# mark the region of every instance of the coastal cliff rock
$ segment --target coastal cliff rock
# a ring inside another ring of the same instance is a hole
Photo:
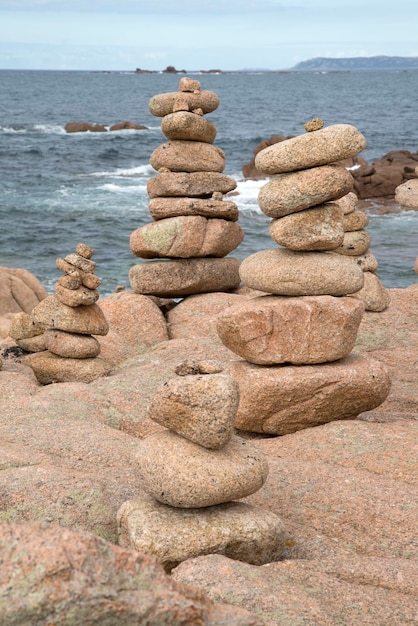
[[[30,313],[35,306],[48,296],[48,292],[38,279],[30,272],[24,269],[0,267],[0,317],[9,313],[14,313],[21,312]]]

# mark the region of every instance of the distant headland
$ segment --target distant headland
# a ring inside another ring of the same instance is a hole
[[[223,69],[195,70],[177,69],[172,65],[167,66],[164,70],[149,70],[136,67],[135,74],[184,74],[188,73],[213,74],[264,73],[280,73],[307,71],[320,72],[351,71],[406,70],[413,70],[418,69],[418,57],[411,57],[391,56],[379,55],[381,56],[336,58],[324,57],[317,57],[300,62],[290,68],[279,69],[275,70],[264,68],[247,68],[239,70],[221,70]]]

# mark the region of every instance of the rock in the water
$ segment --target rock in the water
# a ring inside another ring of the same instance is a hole
[[[348,355],[354,347],[358,330],[364,311],[363,306],[353,307],[351,302],[352,298],[345,297],[337,298],[331,296],[303,297],[295,298],[291,297],[261,296],[244,303],[227,309],[219,315],[217,329],[222,342],[231,350],[249,362],[264,365],[287,363],[298,365],[311,364],[335,361]]]
[[[305,295],[327,295],[342,296],[357,291],[362,288],[364,281],[362,269],[353,267],[352,262],[342,255],[331,252],[296,252],[285,249],[267,249],[256,253],[248,257],[241,263],[239,271],[241,278],[245,285],[254,289],[273,294],[294,296]],[[353,289],[354,284],[359,286]]]
[[[360,300],[364,303],[366,311],[380,312],[386,309],[390,303],[390,293],[382,284],[377,275],[369,271],[364,271],[364,285],[362,289],[355,293],[349,295],[352,297]]]
[[[319,251],[334,250],[342,244],[344,239],[343,220],[343,215],[340,207],[332,202],[323,204],[270,221],[270,236],[276,243],[292,250],[300,250],[305,251],[314,250]]]
[[[174,509],[145,496],[125,502],[118,511],[119,544],[126,548],[130,547],[141,553],[154,555],[167,571],[188,559],[206,554],[222,554],[230,558],[258,565],[278,560],[282,554],[286,537],[284,526],[280,518],[270,511],[241,502],[231,502],[202,509]]]
[[[159,258],[168,257],[172,258],[223,257],[236,248],[243,241],[244,233],[242,229],[237,223],[220,219],[210,219],[200,216],[178,216],[150,223],[137,229],[130,234],[130,248],[135,255],[142,258]]]
[[[158,171],[161,168],[167,168],[171,171],[178,172],[198,172],[202,171],[211,172],[223,172],[225,165],[225,156],[223,151],[218,147],[203,142],[191,141],[173,141],[159,145],[153,152],[150,157],[150,163],[152,167]]]
[[[210,450],[189,441],[170,431],[164,431],[149,436],[139,442],[137,458],[138,471],[144,490],[158,501],[173,507],[186,508],[206,507],[243,498],[259,490],[266,480],[268,473],[268,464],[263,454],[250,442],[235,436],[220,450]]]
[[[235,378],[238,383],[240,391],[240,402],[235,421],[236,428],[246,431],[282,435],[330,422],[334,420],[353,419],[362,412],[370,410],[380,405],[385,400],[389,393],[391,382],[390,374],[386,366],[374,359],[352,354],[339,361],[320,365],[263,367],[242,361],[232,362],[226,366],[225,371]]]
[[[178,376],[163,384],[156,392],[149,408],[148,416],[155,421],[185,438],[206,448],[219,449],[228,443],[232,436],[234,419],[239,400],[238,388],[234,378],[220,373],[211,375],[196,375]]]
[[[169,261],[152,261],[131,267],[129,274],[130,285],[135,293],[148,294],[165,297],[178,297],[191,294],[231,290],[239,286],[240,282],[239,272],[240,260],[232,258],[203,258],[199,259],[185,259]],[[351,289],[352,292],[358,289]]]
[[[326,165],[281,175],[272,179],[261,188],[258,195],[258,203],[263,213],[272,218],[277,218],[339,198],[351,192],[353,185],[353,179],[350,173],[344,168],[334,165]]]
[[[156,176],[149,179],[147,185],[147,191],[150,198],[163,197],[205,197],[212,196],[213,192],[219,192],[224,194],[236,189],[237,184],[234,178],[218,172],[171,172],[161,172]]]
[[[257,154],[255,158],[255,164],[257,169],[265,174],[270,175],[315,167],[339,161],[356,155],[366,147],[366,141],[363,135],[353,126],[349,124],[336,124],[271,145]]]
[[[188,197],[159,197],[151,199],[148,206],[150,213],[154,220],[158,220],[178,216],[202,216],[208,218],[218,218],[233,221],[237,221],[239,217],[239,212],[237,206],[234,202],[218,200]]]
[[[45,328],[50,328],[62,330],[69,332],[91,335],[106,335],[109,329],[108,324],[100,307],[96,304],[85,306],[71,307],[63,304],[54,296],[48,296],[35,307],[32,312],[33,319],[35,323],[44,325]]]

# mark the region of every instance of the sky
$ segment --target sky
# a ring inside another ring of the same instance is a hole
[[[32,69],[133,71],[137,68],[160,71],[171,65],[177,69],[196,70],[288,69],[301,61],[317,57],[348,57],[381,55],[398,56],[418,56],[418,0],[271,0],[0,0],[0,69]]]

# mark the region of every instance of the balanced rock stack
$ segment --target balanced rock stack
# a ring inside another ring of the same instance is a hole
[[[230,363],[225,369],[239,382],[240,402],[235,422],[238,429],[275,434],[284,434],[337,419],[352,418],[381,404],[389,392],[390,378],[384,366],[375,360],[350,354],[354,346],[365,306],[361,300],[346,296],[360,291],[365,283],[362,268],[347,255],[339,253],[345,237],[343,211],[336,200],[350,193],[353,179],[344,167],[329,164],[353,156],[365,147],[365,138],[352,125],[340,124],[324,128],[318,127],[303,135],[273,145],[256,154],[256,168],[269,175],[277,175],[260,189],[259,204],[262,211],[273,219],[269,230],[274,241],[282,246],[258,252],[245,259],[240,266],[240,276],[246,286],[273,295],[259,296],[242,305],[230,307],[220,314],[217,323],[218,334],[225,345],[245,360]]]
[[[84,244],[79,243],[75,252],[57,260],[57,265],[64,273],[57,282],[54,289],[55,294],[44,299],[32,310],[31,314],[19,313],[13,318],[10,334],[19,346],[32,353],[25,358],[25,363],[31,367],[40,383],[47,384],[54,382],[89,382],[108,373],[111,365],[99,357],[100,345],[94,335],[106,335],[109,329],[108,324],[101,309],[96,303],[99,297],[97,289],[101,281],[94,273],[96,264],[92,259],[93,250]]]
[[[226,162],[222,149],[213,145],[217,128],[203,115],[215,111],[219,104],[218,96],[213,92],[200,89],[200,82],[185,77],[180,80],[178,92],[156,95],[150,100],[149,107],[152,114],[162,118],[161,128],[168,141],[155,149],[150,158],[150,164],[159,173],[149,181],[147,188],[150,197],[149,210],[154,221],[135,230],[130,238],[131,251],[139,258],[161,260],[144,262],[131,268],[129,278],[133,291],[140,294],[172,297],[215,291],[226,291],[237,287],[240,282],[238,270],[239,260],[225,257],[240,244],[245,235],[238,223],[238,209],[234,202],[223,200],[223,195],[236,187],[236,180],[222,173]]]
[[[137,460],[142,486],[146,494],[137,499],[125,502],[118,511],[119,542],[122,546],[153,554],[168,571],[184,560],[204,554],[218,553],[257,565],[279,559],[284,547],[285,534],[282,522],[276,515],[243,502],[235,502],[261,489],[268,475],[268,466],[265,457],[252,443],[233,434],[233,425],[239,399],[237,384],[232,377],[222,372],[222,365],[215,361],[196,362],[188,361],[175,368],[177,376],[165,383],[157,390],[149,407],[149,416],[166,429],[148,436],[140,442]]]

